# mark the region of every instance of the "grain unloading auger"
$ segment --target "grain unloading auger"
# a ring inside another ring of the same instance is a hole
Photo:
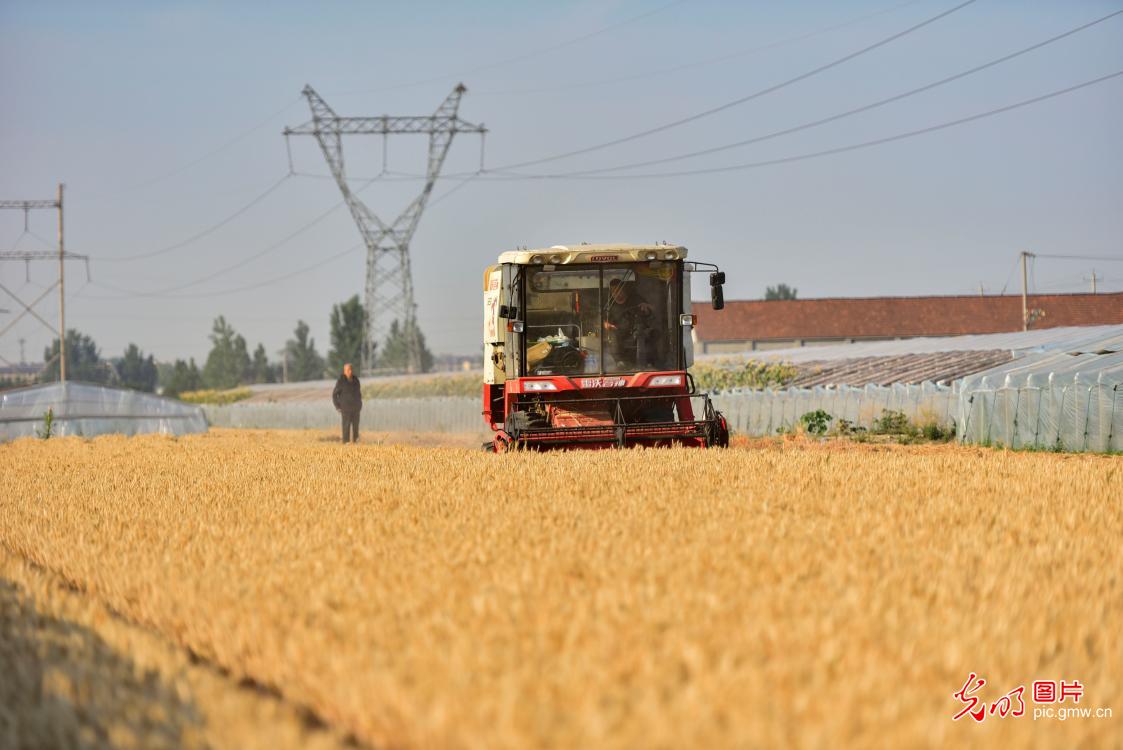
[[[711,264],[686,262],[687,249],[676,245],[583,245],[506,252],[484,273],[484,354],[483,417],[495,434],[489,447],[499,453],[515,448],[600,448],[648,445],[727,446],[729,436],[727,423],[706,394],[697,392],[688,370],[693,360],[690,273],[709,271],[713,308],[722,309],[724,274]]]

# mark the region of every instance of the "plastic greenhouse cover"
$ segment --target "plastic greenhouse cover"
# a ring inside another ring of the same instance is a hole
[[[1023,386],[1040,387],[1048,385],[1060,385],[1077,382],[1088,383],[1101,383],[1112,385],[1123,382],[1123,352],[1104,354],[1034,354],[1015,360],[1010,363],[964,378],[961,384],[961,390],[967,390]]]
[[[52,434],[92,436],[111,433],[127,434],[157,433],[179,435],[207,431],[207,422],[201,407],[138,391],[114,388],[85,383],[71,382],[64,384],[49,384],[0,392],[0,440],[37,435],[43,430],[47,411],[52,411]]]
[[[755,435],[774,434],[777,429],[790,429],[804,413],[821,407],[837,419],[868,427],[886,410],[902,411],[913,421],[935,420],[947,426],[954,422],[960,440],[1020,447],[1058,448],[1075,451],[1123,451],[1123,342],[1123,325],[1093,328],[1073,328],[1000,335],[1008,340],[1021,336],[1021,343],[1034,342],[1034,350],[1024,350],[1019,358],[955,382],[949,388],[932,384],[852,387],[842,386],[732,392],[715,397],[715,404],[725,412],[733,429]],[[870,344],[865,348],[913,344],[916,340]],[[820,347],[807,348],[808,356],[819,356]],[[985,341],[987,346],[996,338],[979,336],[969,338]],[[852,350],[856,345],[824,348]]]

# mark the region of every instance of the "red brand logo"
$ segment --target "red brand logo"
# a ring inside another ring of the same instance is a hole
[[[977,722],[983,722],[988,716],[1001,718],[1022,716],[1026,714],[1025,686],[1018,686],[987,705],[978,694],[987,683],[985,679],[972,672],[960,689],[952,694],[962,707],[952,717],[953,721],[968,716]],[[1066,708],[1034,707],[1033,718],[1056,718],[1062,720],[1071,717],[1111,717],[1110,708],[1089,709],[1076,706],[1083,696],[1084,687],[1077,679],[1070,682],[1063,680],[1034,680],[1030,695],[1037,706],[1052,704],[1062,705],[1070,700],[1074,705]]]

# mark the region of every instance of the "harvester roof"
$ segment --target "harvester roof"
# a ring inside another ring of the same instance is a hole
[[[522,265],[547,263],[560,265],[603,262],[639,262],[655,260],[676,260],[686,258],[688,250],[683,246],[668,244],[589,244],[583,243],[578,245],[556,245],[548,248],[530,249],[521,249],[502,253],[498,259],[498,263],[509,263]]]

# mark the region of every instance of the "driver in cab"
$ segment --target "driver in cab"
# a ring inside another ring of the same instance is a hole
[[[611,346],[611,350],[618,363],[635,363],[639,341],[643,333],[642,320],[652,313],[653,307],[632,290],[630,285],[618,279],[612,279],[609,284],[609,298],[604,317],[604,327]]]

